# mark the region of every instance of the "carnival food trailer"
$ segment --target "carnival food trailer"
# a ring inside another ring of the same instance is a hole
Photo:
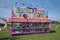
[[[35,34],[38,33],[36,34],[41,33],[49,33],[51,28],[51,20],[48,19],[48,12],[40,8],[36,8],[22,7],[23,8],[17,7],[18,8],[14,7],[12,9],[12,17],[11,18],[7,18],[6,20],[7,24],[10,24],[10,28],[9,26],[11,35],[18,35],[31,34]]]

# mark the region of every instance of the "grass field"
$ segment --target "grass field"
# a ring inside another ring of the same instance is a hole
[[[60,40],[60,28],[57,28],[53,30],[57,31],[55,32],[44,34],[36,34],[28,35],[16,36],[12,36],[14,37],[10,36],[10,33],[9,33],[8,29],[0,31],[0,40]]]

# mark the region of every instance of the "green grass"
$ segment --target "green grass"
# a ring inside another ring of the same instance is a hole
[[[53,29],[57,32],[55,32],[44,34],[37,34],[27,35],[17,36],[13,36],[12,38],[12,35],[11,37],[9,32],[8,29],[1,31],[0,32],[0,40],[60,40],[60,28]]]

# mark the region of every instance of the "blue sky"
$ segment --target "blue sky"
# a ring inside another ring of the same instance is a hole
[[[49,11],[48,12],[49,19],[54,20],[60,20],[60,0],[0,0],[0,17],[2,17],[6,18],[11,17],[11,13],[12,5],[14,6],[16,1],[18,2],[17,6],[22,7],[29,7],[32,3],[32,7],[37,7],[38,4],[38,7],[43,8]],[[24,6],[23,4],[24,2]],[[0,22],[1,22],[1,21],[0,20]]]

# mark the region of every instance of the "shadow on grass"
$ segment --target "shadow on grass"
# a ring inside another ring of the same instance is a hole
[[[17,40],[19,38],[13,37],[3,37],[5,38],[0,38],[0,40]]]
[[[56,33],[56,31],[52,30],[51,29],[50,33]]]

